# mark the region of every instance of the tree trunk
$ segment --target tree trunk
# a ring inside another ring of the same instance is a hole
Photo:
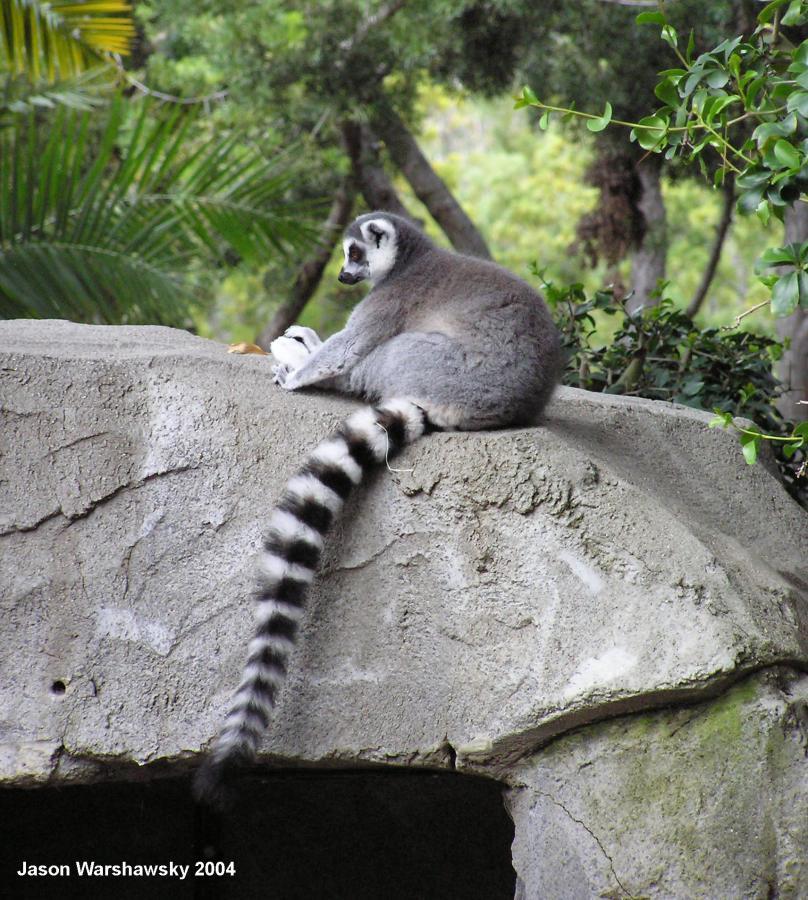
[[[337,191],[317,248],[312,255],[300,267],[289,296],[276,310],[270,322],[263,330],[257,340],[258,345],[267,351],[270,343],[296,321],[317,288],[337,242],[349,222],[354,204],[355,193],[351,178],[346,180]]]
[[[409,219],[413,218],[402,202],[380,162],[376,139],[367,125],[346,120],[341,126],[343,145],[351,163],[354,180],[365,200],[371,210],[382,210],[397,214]]]
[[[734,184],[734,179],[728,174],[724,183],[722,209],[709,259],[696,292],[686,310],[688,316],[692,318],[698,313],[706,297],[719,263],[723,246],[732,220],[732,215],[735,197]]]
[[[644,234],[640,247],[632,254],[632,287],[633,293],[626,305],[630,312],[656,304],[659,299],[651,296],[659,281],[665,277],[667,250],[667,230],[665,208],[661,188],[661,165],[656,156],[649,156],[637,164],[637,172],[642,192],[637,204],[645,220]]]
[[[421,200],[457,251],[482,258],[491,259],[491,254],[484,239],[442,180],[435,172],[421,150],[412,134],[398,115],[389,107],[374,117],[372,124],[374,130],[384,141],[391,158],[412,187],[415,194]]]
[[[778,376],[783,383],[785,390],[777,406],[781,413],[788,421],[797,422],[808,420],[808,404],[799,401],[808,401],[808,311],[799,307],[790,317],[776,319],[777,333],[781,340],[790,339],[790,345],[781,358],[778,370]],[[785,243],[808,241],[808,203],[796,202],[793,206],[787,209],[785,215]]]

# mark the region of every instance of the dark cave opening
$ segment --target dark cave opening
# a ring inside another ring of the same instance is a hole
[[[511,863],[512,824],[504,809],[501,784],[474,776],[390,769],[361,771],[281,771],[245,776],[239,783],[232,812],[213,815],[192,803],[188,777],[61,787],[0,790],[0,845],[3,897],[227,898],[257,897],[292,900],[509,900],[514,896],[515,876]],[[106,876],[86,874],[88,863],[116,866]],[[59,874],[16,874],[40,866],[62,866]],[[138,870],[137,866],[166,866],[166,870]]]

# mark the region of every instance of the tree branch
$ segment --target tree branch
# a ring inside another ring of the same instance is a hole
[[[383,210],[397,214],[415,221],[404,205],[380,162],[376,138],[367,125],[347,120],[341,126],[343,146],[350,160],[356,185],[371,210]]]
[[[359,44],[363,41],[370,31],[393,16],[406,5],[406,0],[394,0],[362,21],[352,36],[338,44],[344,55],[342,62],[344,64],[345,60],[355,48]]]
[[[388,104],[375,115],[372,122],[374,130],[384,141],[390,157],[408,181],[419,200],[423,202],[431,215],[441,227],[455,249],[460,252],[486,259],[491,259],[491,254],[483,237],[442,180],[432,167],[404,122]]]
[[[717,227],[709,258],[700,283],[686,311],[687,315],[692,319],[700,309],[715,275],[729,227],[731,223],[735,196],[734,185],[734,178],[728,173],[724,183],[723,201],[721,215]]]

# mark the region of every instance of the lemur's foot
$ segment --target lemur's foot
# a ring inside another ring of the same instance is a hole
[[[249,354],[268,355],[268,353],[256,344],[245,342],[238,342],[228,346],[227,353],[242,354]]]
[[[293,371],[288,365],[280,363],[279,364],[272,366],[273,382],[283,388],[286,386],[286,383]]]
[[[277,363],[287,366],[291,371],[301,367],[309,357],[312,351],[304,344],[303,340],[285,335],[276,339],[271,343],[270,350]]]

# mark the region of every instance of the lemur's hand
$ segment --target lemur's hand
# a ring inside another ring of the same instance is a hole
[[[292,374],[304,365],[310,357],[323,343],[312,329],[300,326],[290,326],[283,335],[272,342],[270,346],[270,350],[276,362],[272,369],[275,383],[282,387],[286,387],[287,381]]]
[[[279,363],[270,367],[273,374],[273,381],[281,387],[284,387],[287,380],[292,373],[292,369],[287,365]]]

